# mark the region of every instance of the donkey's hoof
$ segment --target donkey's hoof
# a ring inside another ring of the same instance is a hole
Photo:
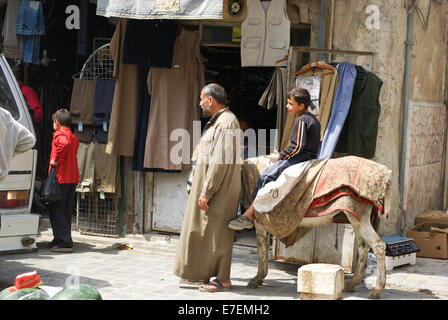
[[[261,279],[261,281],[256,278],[252,278],[254,279],[251,279],[247,286],[247,288],[253,289],[257,289],[262,285],[263,281]]]
[[[344,287],[344,291],[350,292],[354,292],[355,290],[355,285],[353,283],[349,283]]]
[[[374,290],[369,294],[368,299],[379,299],[380,297],[380,296],[379,292],[377,292]]]

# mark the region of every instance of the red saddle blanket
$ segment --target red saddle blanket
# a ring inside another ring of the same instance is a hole
[[[373,213],[377,214],[379,211],[384,212],[384,208],[381,206],[376,206],[370,201],[364,198],[360,197],[354,192],[348,188],[343,187],[336,190],[325,196],[313,200],[305,216],[307,218],[316,217],[320,217],[342,211],[349,213],[357,219],[360,220],[360,214],[362,214],[368,205],[373,205]],[[334,223],[349,223],[348,218],[343,214],[334,216]]]

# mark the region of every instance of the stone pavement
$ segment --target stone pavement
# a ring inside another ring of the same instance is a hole
[[[174,259],[178,241],[178,235],[164,235],[155,232],[143,235],[128,235],[123,238],[110,238],[84,235],[72,230],[74,243],[74,253],[56,253],[49,250],[48,245],[52,238],[51,228],[41,225],[41,233],[37,240],[38,252],[9,254],[0,256],[0,289],[13,285],[16,274],[36,270],[46,286],[63,287],[79,279],[80,283],[90,284],[99,290],[104,300],[285,300],[297,300],[299,296],[297,292],[297,275],[298,265],[269,260],[269,273],[262,287],[256,290],[246,288],[247,283],[256,274],[257,268],[256,248],[238,245],[234,245],[231,278],[234,288],[230,291],[215,293],[203,293],[193,287],[179,285],[177,277],[172,273]],[[428,300],[441,299],[448,300],[448,260],[427,259],[417,258],[417,264],[413,266],[402,266],[388,272],[387,285],[381,295],[382,300]],[[369,293],[364,284],[360,284],[353,293],[343,292],[343,300],[366,300]],[[115,248],[116,243],[125,243],[134,249],[130,250]]]

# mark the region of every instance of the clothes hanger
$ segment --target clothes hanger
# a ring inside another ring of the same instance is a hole
[[[285,61],[287,61],[288,57],[288,55],[285,55],[284,57],[280,59],[275,62],[275,67],[277,67],[278,63]]]
[[[335,70],[335,68],[329,65],[323,64],[322,63],[318,61],[315,61],[308,64],[303,67],[298,71],[297,71],[295,75],[297,76],[306,72],[314,68],[319,68],[331,70],[333,73]]]

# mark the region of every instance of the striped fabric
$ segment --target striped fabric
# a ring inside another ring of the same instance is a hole
[[[297,138],[296,145],[292,152],[291,152],[284,157],[283,160],[285,160],[298,154],[303,150],[303,132],[304,128],[303,121],[299,121],[298,125]]]
[[[135,19],[223,19],[223,0],[131,0],[127,1],[119,0],[98,0],[96,14],[101,16],[126,18]]]

